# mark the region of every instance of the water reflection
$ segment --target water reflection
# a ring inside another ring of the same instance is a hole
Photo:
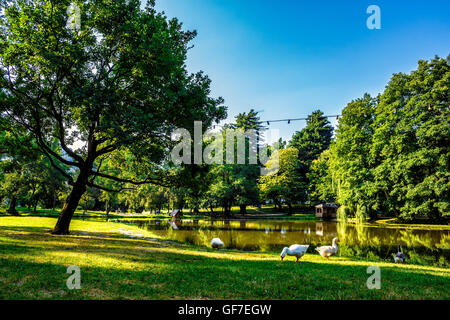
[[[322,237],[324,236],[324,234],[328,236],[329,237],[333,238],[337,236],[337,223],[327,222],[316,222],[315,225],[315,232],[317,236]]]
[[[333,222],[266,220],[167,220],[167,223],[163,223],[159,220],[154,219],[142,221],[130,221],[164,238],[201,245],[208,246],[212,238],[219,237],[224,241],[226,247],[242,250],[272,251],[280,250],[285,246],[296,243],[301,244],[310,244],[309,252],[313,252],[314,248],[319,245],[330,244],[334,237],[339,237],[341,245],[339,254],[343,256],[356,256],[374,259],[393,260],[398,244],[402,244],[410,263],[439,265],[448,267],[450,246],[450,230],[434,230],[387,228],[374,225],[356,225]]]

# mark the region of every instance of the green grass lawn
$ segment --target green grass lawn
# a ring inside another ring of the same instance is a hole
[[[316,254],[306,254],[297,265],[292,257],[287,257],[287,261],[281,262],[278,253],[252,253],[233,250],[216,250],[184,244],[155,240],[150,240],[151,234],[136,227],[118,223],[74,220],[71,226],[71,236],[54,236],[48,233],[55,223],[55,218],[43,217],[14,217],[2,216],[0,220],[0,299],[450,299],[450,270],[436,267],[408,265],[397,265],[385,262],[370,262],[334,256],[328,262]],[[66,271],[71,264],[81,267],[81,290],[69,290],[66,286],[66,281],[69,276]],[[381,290],[367,290],[367,269],[369,265],[379,266],[381,270]],[[135,237],[149,237],[144,239]]]

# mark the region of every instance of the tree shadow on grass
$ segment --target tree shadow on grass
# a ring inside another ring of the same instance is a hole
[[[136,239],[125,235],[121,235],[116,232],[93,232],[77,230],[73,230],[69,235],[64,236],[51,234],[52,228],[44,227],[20,226],[0,226],[0,232],[2,231],[24,232],[29,233],[32,238],[44,236],[50,236],[54,239],[63,239],[64,237],[67,239],[78,237],[95,238],[99,238]],[[8,237],[15,238],[23,238],[23,235],[8,234]]]
[[[50,228],[44,227],[33,227],[15,226],[0,226],[0,231],[4,230],[7,231],[30,232],[28,233],[44,233],[49,232],[52,230]]]

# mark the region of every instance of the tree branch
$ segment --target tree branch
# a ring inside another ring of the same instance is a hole
[[[49,160],[52,166],[57,170],[65,177],[69,180],[68,181],[69,185],[73,185],[74,184],[73,177],[69,174],[66,172],[55,163],[50,155],[43,149],[42,150],[46,156]]]
[[[55,118],[56,118],[58,122],[59,140],[62,148],[68,155],[81,164],[84,164],[84,159],[73,151],[66,145],[65,138],[65,130],[61,115],[59,114],[55,114]]]
[[[114,193],[118,193],[124,190],[135,190],[135,188],[127,188],[123,187],[119,189],[112,189],[98,185],[92,182],[88,182],[87,185],[90,187],[95,188],[108,192]]]
[[[135,185],[142,185],[151,183],[152,181],[147,179],[142,181],[135,181],[133,180],[120,178],[103,173],[92,171],[91,170],[91,175],[92,175],[108,179],[118,182],[123,183],[129,183]]]
[[[172,187],[173,185],[163,182],[164,181],[148,178],[146,179],[141,181],[137,181],[129,179],[120,178],[103,173],[92,171],[89,173],[94,176],[102,177],[103,178],[108,179],[121,183],[127,183],[138,186],[141,185],[149,184],[153,184],[162,186],[167,187]]]

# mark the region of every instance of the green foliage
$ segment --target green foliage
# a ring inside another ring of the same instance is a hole
[[[66,27],[68,7],[72,1],[1,0],[0,4],[4,11],[0,18],[0,114],[6,114],[34,137],[40,149],[74,188],[62,214],[69,220],[87,186],[110,191],[100,184],[98,178],[113,180],[122,184],[165,183],[170,179],[167,168],[161,167],[173,145],[170,133],[176,128],[192,128],[194,120],[201,121],[207,126],[226,117],[226,109],[222,105],[223,99],[210,98],[210,79],[202,73],[188,74],[185,64],[189,43],[195,36],[195,32],[183,31],[181,24],[177,19],[168,20],[164,15],[156,12],[151,0],[143,10],[139,0],[111,0],[75,1],[81,12],[81,30],[72,30]],[[101,170],[101,161],[113,153],[120,172]],[[51,145],[56,138],[66,156],[53,152]],[[60,168],[65,164],[79,171],[75,177]]]
[[[248,113],[244,112],[239,114],[235,117],[236,119],[235,124],[232,124],[231,127],[237,129],[241,129],[245,131],[254,130],[259,133],[261,133],[266,129],[261,123],[260,118],[258,114],[258,112],[253,109],[251,109]]]
[[[29,207],[33,206],[34,212],[39,202],[45,206],[52,207],[59,203],[58,195],[65,191],[65,187],[64,180],[60,172],[52,167],[48,160],[41,155],[34,139],[22,128],[16,125],[6,117],[2,117],[0,125],[0,149],[2,156],[0,159],[0,200],[4,198],[8,199],[9,211],[16,214],[15,206],[19,203]],[[56,143],[50,146],[55,153],[59,152]]]
[[[370,168],[370,149],[373,133],[372,125],[374,117],[373,115],[377,100],[366,94],[363,98],[350,102],[343,111],[336,133],[336,141],[332,146],[328,165],[330,169],[329,176],[325,179],[329,184],[328,188],[331,188],[330,183],[335,185],[337,189],[337,199],[340,204],[346,207],[345,214],[352,208],[356,211],[352,212],[359,217],[364,217],[368,206],[372,204],[373,199],[368,188],[368,184],[373,178]]]
[[[288,146],[296,148],[299,152],[299,160],[306,165],[310,165],[313,160],[317,159],[320,154],[330,146],[333,129],[326,117],[325,118],[322,111],[318,110],[308,116],[306,127],[300,131],[296,132]]]
[[[161,212],[166,205],[168,204],[169,200],[169,196],[166,188],[160,187],[154,187],[153,191],[149,194],[148,201],[149,208],[152,210],[158,210]]]
[[[436,58],[430,61],[419,61],[418,69],[408,75],[402,74],[394,75],[382,96],[376,110],[375,131],[370,152],[375,166],[374,173],[375,185],[372,193],[380,195],[380,207],[391,209],[404,219],[412,219],[417,215],[423,215],[436,219],[449,214],[450,196],[450,100],[449,92],[450,84],[450,67],[449,60]]]
[[[450,214],[450,99],[448,94],[450,85],[450,70],[449,59],[436,58],[430,61],[419,61],[418,69],[408,74],[395,74],[382,94],[376,99],[367,95],[348,104],[339,123],[335,143],[331,148],[331,156],[328,162],[329,176],[320,178],[337,187],[337,201],[346,208],[341,213],[355,216],[361,219],[374,218],[380,213],[397,216],[405,220],[411,220],[418,216],[424,216],[437,220]]]
[[[202,203],[204,207],[212,208],[219,206],[223,207],[226,214],[231,214],[231,209],[233,205],[238,205],[241,209],[241,213],[246,213],[246,206],[259,203],[259,193],[257,183],[260,173],[260,165],[250,163],[250,147],[257,148],[255,145],[250,146],[250,139],[243,135],[248,131],[253,130],[260,137],[264,128],[261,124],[257,113],[253,109],[248,113],[242,113],[236,116],[236,123],[227,126],[223,129],[234,129],[236,133],[237,137],[234,142],[233,149],[236,164],[214,164],[210,165],[207,179],[209,182],[208,189],[204,195]],[[244,148],[245,148],[244,164],[237,164],[237,155],[240,150],[237,141],[240,137],[245,141]],[[224,157],[226,157],[226,141],[225,130],[222,130],[223,140]]]
[[[321,203],[334,202],[336,198],[336,187],[333,183],[332,177],[329,173],[330,167],[329,169],[331,155],[331,151],[328,149],[321,154],[318,159],[312,161],[310,171],[307,175],[309,182],[310,180],[309,189],[309,198],[312,203]]]
[[[306,127],[300,131],[296,132],[289,143],[289,147],[295,147],[298,151],[298,158],[299,160],[298,173],[302,178],[302,185],[307,186],[311,185],[312,190],[316,189],[315,185],[316,181],[308,179],[308,175],[311,169],[312,162],[318,158],[322,152],[329,148],[331,141],[333,129],[328,120],[324,115],[322,111],[318,110],[308,116]],[[318,199],[314,196],[308,196],[308,187],[305,187],[302,194],[298,196],[298,201],[306,202],[308,199],[310,202],[314,202]]]
[[[270,175],[261,176],[259,180],[259,186],[263,199],[271,199],[281,201],[282,198],[287,203],[290,213],[292,213],[292,206],[302,195],[307,187],[304,182],[302,177],[299,173],[298,169],[299,165],[298,150],[291,147],[286,149],[281,149],[273,153],[269,161],[266,165],[267,169],[279,167],[279,169],[277,173]]]

